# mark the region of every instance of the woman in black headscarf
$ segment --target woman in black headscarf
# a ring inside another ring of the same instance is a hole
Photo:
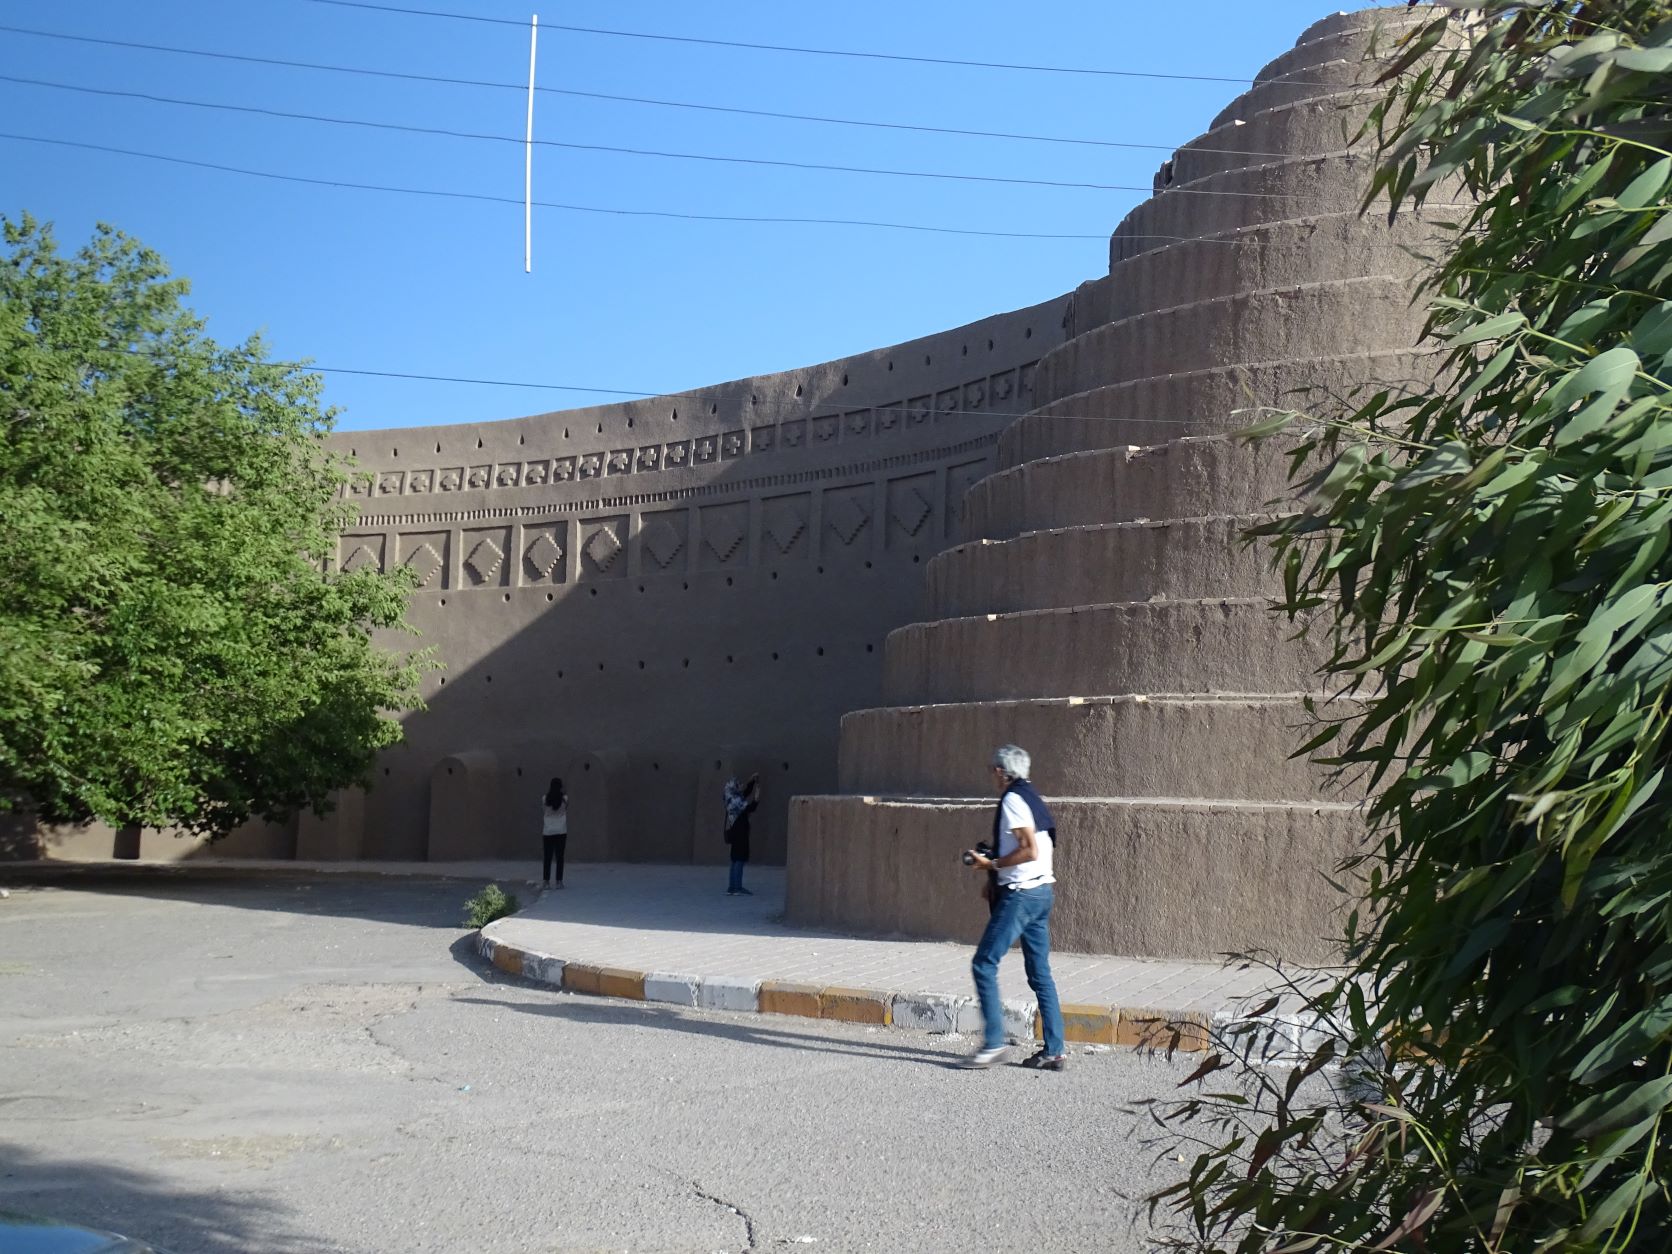
[[[561,778],[553,777],[543,798],[543,880],[546,885],[563,889],[564,862],[567,837],[567,801]],[[552,877],[554,861],[556,874],[555,885]]]

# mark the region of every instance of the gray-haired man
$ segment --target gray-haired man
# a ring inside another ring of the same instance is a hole
[[[972,961],[972,971],[983,1014],[984,1046],[967,1060],[967,1067],[988,1068],[1002,1059],[1006,1046],[997,975],[1000,960],[1020,938],[1027,981],[1037,999],[1044,1040],[1042,1049],[1022,1064],[1036,1069],[1062,1070],[1066,1060],[1062,1014],[1049,963],[1049,921],[1053,906],[1055,821],[1028,779],[1030,755],[1013,744],[996,749],[992,762],[994,784],[1001,797],[994,822],[992,858],[970,850],[965,859],[971,866],[994,874],[989,922]]]

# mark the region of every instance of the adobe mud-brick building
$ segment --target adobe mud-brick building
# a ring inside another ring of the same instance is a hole
[[[446,662],[368,794],[349,796],[329,818],[242,833],[218,851],[278,856],[431,859],[533,857],[537,798],[552,773],[572,791],[572,858],[720,862],[719,785],[730,771],[759,771],[767,787],[758,857],[788,861],[791,921],[939,936],[973,937],[982,911],[954,855],[987,827],[987,754],[1003,740],[1026,745],[1064,826],[1059,946],[1189,957],[1260,946],[1294,957],[1324,956],[1338,900],[1320,876],[1363,836],[1359,814],[1314,765],[1293,761],[1318,658],[1268,606],[1274,580],[1239,531],[1287,491],[1282,448],[1252,449],[1225,438],[1258,407],[1423,378],[1411,255],[1433,228],[1358,214],[1370,161],[1347,142],[1377,91],[1365,51],[1419,17],[1386,9],[1326,17],[1160,170],[1155,193],[1113,231],[1109,273],[1056,300],[873,353],[680,395],[491,423],[343,434],[334,440],[362,466],[360,522],[341,544],[341,564],[412,567],[421,581],[410,618]],[[108,832],[67,839],[66,846],[109,854]],[[147,833],[144,852],[167,855],[170,836]]]

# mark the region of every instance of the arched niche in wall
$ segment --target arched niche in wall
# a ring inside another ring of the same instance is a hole
[[[493,858],[499,855],[501,793],[499,789],[498,760],[493,753],[478,750],[454,753],[439,760],[430,773],[428,861],[455,861]]]

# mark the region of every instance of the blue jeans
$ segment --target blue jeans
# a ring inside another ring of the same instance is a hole
[[[1019,937],[1022,946],[1027,983],[1036,996],[1043,1030],[1045,1052],[1054,1056],[1064,1053],[1064,1031],[1059,999],[1049,965],[1049,921],[1054,902],[1053,886],[1048,884],[1031,889],[1015,890],[1001,888],[972,961],[972,971],[983,1014],[985,1048],[996,1048],[1006,1044],[997,976],[1000,961]]]
[[[730,875],[728,887],[728,891],[737,891],[743,887],[743,874],[746,861],[733,859],[730,865]]]

